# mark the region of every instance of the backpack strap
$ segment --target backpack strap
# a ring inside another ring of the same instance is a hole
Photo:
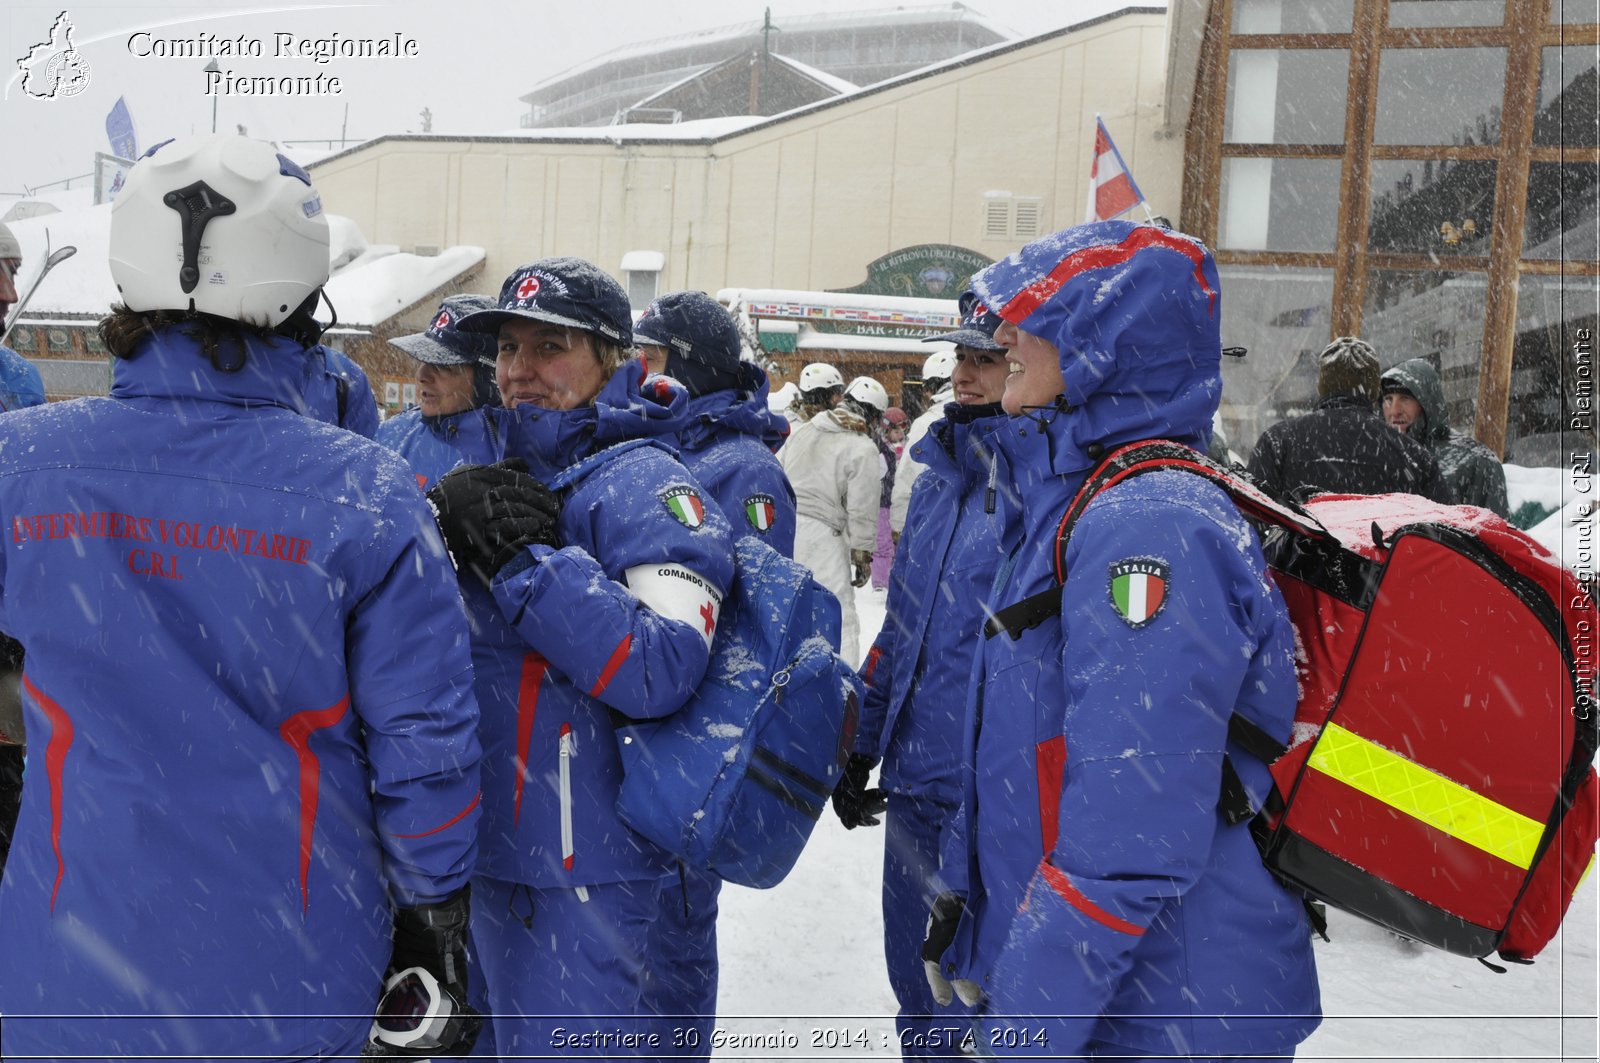
[[[1094,499],[1107,489],[1142,473],[1172,469],[1194,473],[1224,489],[1246,517],[1286,529],[1315,541],[1334,543],[1336,538],[1303,507],[1274,498],[1241,473],[1227,468],[1189,447],[1166,440],[1148,440],[1125,444],[1112,451],[1090,472],[1070,502],[1057,527],[1052,563],[1057,586],[994,611],[983,628],[986,639],[1005,631],[1015,640],[1025,631],[1061,614],[1060,588],[1066,579],[1065,558],[1067,543],[1077,523]]]
[[[1337,544],[1336,537],[1302,506],[1274,498],[1245,476],[1184,445],[1163,439],[1128,443],[1111,452],[1085,479],[1058,524],[1053,555],[1055,586],[995,611],[984,626],[986,639],[1004,631],[1016,640],[1027,630],[1060,615],[1062,590],[1066,577],[1065,556],[1068,540],[1079,519],[1100,493],[1132,477],[1149,472],[1173,469],[1194,473],[1224,489],[1246,517],[1288,530],[1320,545]],[[1218,808],[1231,826],[1255,819],[1262,810],[1254,805],[1229,757],[1224,754]],[[1235,713],[1229,719],[1228,738],[1256,759],[1270,766],[1288,748],[1254,723]]]

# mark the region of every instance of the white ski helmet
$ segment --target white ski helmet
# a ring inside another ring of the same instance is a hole
[[[948,380],[952,377],[956,362],[956,355],[953,348],[947,347],[935,351],[925,359],[922,369],[922,378],[924,382],[931,380]]]
[[[844,386],[844,380],[837,368],[825,363],[810,363],[802,369],[799,379],[799,387],[802,392],[807,392]]]
[[[329,276],[329,232],[319,196],[305,171],[268,144],[240,136],[207,134],[177,138],[156,146],[133,167],[111,210],[110,269],[126,307],[135,311],[195,311],[254,325],[276,327],[325,284]]]
[[[887,411],[889,404],[889,397],[886,390],[881,383],[872,377],[860,376],[851,381],[845,392],[845,396],[859,403],[873,407],[881,414]]]

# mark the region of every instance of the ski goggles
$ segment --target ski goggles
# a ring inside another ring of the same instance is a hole
[[[387,1047],[429,1051],[451,1044],[459,1037],[463,1017],[452,994],[444,988],[433,974],[420,967],[410,967],[398,972],[387,981],[370,1033],[372,1041]]]

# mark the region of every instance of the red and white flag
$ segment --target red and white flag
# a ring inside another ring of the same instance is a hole
[[[1097,114],[1095,143],[1089,183],[1085,223],[1115,219],[1145,201],[1143,196],[1101,120]]]

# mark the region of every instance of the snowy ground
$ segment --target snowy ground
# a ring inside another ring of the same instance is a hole
[[[1580,889],[1561,932],[1534,965],[1497,974],[1477,962],[1403,942],[1357,920],[1330,911],[1330,942],[1316,943],[1326,1020],[1299,1052],[1299,1060],[1560,1061],[1597,1059],[1597,876],[1592,874]],[[882,828],[845,831],[829,811],[789,879],[769,892],[728,886],[722,892],[720,1030],[760,1047],[718,1048],[715,1059],[792,1059],[840,1060],[895,1057],[894,1004],[882,961],[880,896]],[[858,593],[863,638],[870,641],[882,624],[883,594],[865,590]]]

